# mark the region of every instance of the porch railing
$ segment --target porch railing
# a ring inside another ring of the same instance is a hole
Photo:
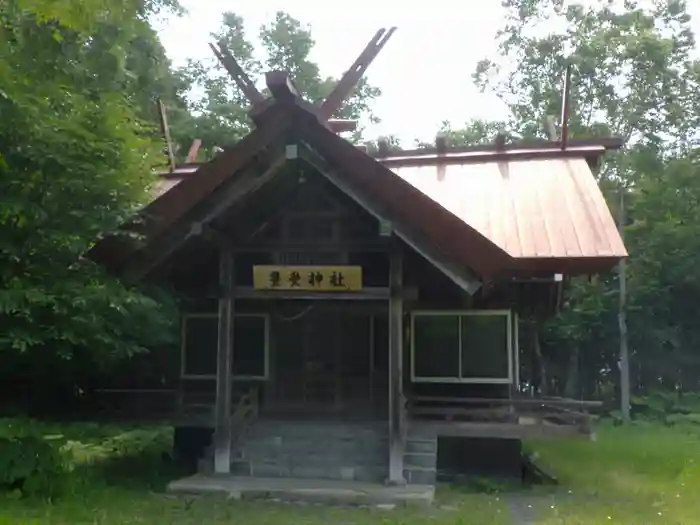
[[[231,450],[234,455],[243,435],[251,423],[258,417],[259,411],[259,403],[258,386],[253,386],[245,393],[240,397],[231,415],[230,421],[231,433]]]
[[[598,401],[588,401],[560,398],[473,398],[430,396],[413,396],[408,399],[407,409],[410,420],[425,420],[429,421],[471,423],[484,423],[525,426],[536,426],[542,428],[552,427],[552,429],[567,427],[583,434],[590,434],[592,430],[591,425],[595,415],[590,411],[603,405]]]

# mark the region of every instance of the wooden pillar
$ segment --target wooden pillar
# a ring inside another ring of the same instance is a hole
[[[403,388],[403,311],[402,285],[403,265],[401,252],[395,246],[390,256],[390,292],[388,321],[389,325],[389,474],[388,484],[406,484],[403,469],[403,460],[405,444],[406,425],[405,406]]]
[[[233,336],[234,316],[233,292],[234,284],[234,262],[231,248],[227,245],[223,245],[220,250],[219,281],[220,285],[218,315],[218,335],[215,420],[214,445],[214,472],[224,474],[230,473],[231,463],[231,444],[232,440],[231,429],[232,383]]]

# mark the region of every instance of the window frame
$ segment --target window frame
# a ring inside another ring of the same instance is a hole
[[[411,312],[410,327],[410,377],[412,383],[441,383],[464,384],[512,384],[514,380],[513,312],[509,309],[497,309],[493,310],[416,310]],[[505,316],[507,332],[507,345],[508,373],[507,377],[462,377],[462,326],[461,317],[472,316],[486,316]],[[416,375],[415,365],[416,361],[415,334],[415,322],[417,317],[437,317],[446,316],[456,317],[458,324],[459,341],[458,354],[458,368],[457,375],[453,377],[424,377]]]
[[[218,374],[188,374],[186,371],[186,339],[187,319],[208,318],[219,319],[218,313],[187,313],[182,315],[181,326],[180,378],[187,380],[216,380]],[[235,375],[231,370],[232,379],[247,381],[265,381],[269,379],[270,371],[270,315],[265,313],[235,313],[233,318],[244,317],[260,317],[264,318],[264,375]],[[234,348],[234,358],[235,356],[235,346]]]

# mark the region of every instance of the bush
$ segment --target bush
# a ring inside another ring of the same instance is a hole
[[[700,426],[700,394],[691,392],[682,393],[676,392],[663,392],[657,391],[642,397],[636,397],[632,399],[632,409],[636,418],[649,421],[660,422],[668,426]],[[617,414],[612,414],[614,418]]]
[[[58,446],[45,438],[34,436],[24,436],[20,437],[0,437],[0,491],[12,492],[24,496],[38,496],[49,497],[55,495],[61,487],[67,471],[62,455]]]

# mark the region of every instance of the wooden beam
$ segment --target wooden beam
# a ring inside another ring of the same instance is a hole
[[[584,413],[579,413],[553,410],[547,411],[516,412],[507,407],[472,408],[456,407],[420,407],[410,409],[411,416],[428,416],[434,418],[468,418],[468,422],[478,422],[473,419],[479,419],[483,422],[519,422],[524,425],[523,421],[543,421],[551,419],[558,419],[562,424],[580,425],[591,417]]]
[[[571,64],[567,64],[566,70],[564,76],[562,99],[562,107],[560,127],[561,131],[561,136],[560,145],[562,150],[567,149],[568,135],[568,125],[570,106],[570,91],[571,69]]]
[[[550,141],[554,142],[558,141],[558,137],[556,129],[555,118],[553,115],[547,115],[545,119],[545,131]]]
[[[472,295],[481,287],[481,281],[468,269],[453,263],[432,247],[431,243],[424,239],[418,234],[413,231],[407,231],[402,225],[393,223],[379,206],[362,198],[353,188],[343,182],[336,172],[328,166],[326,162],[308,148],[301,148],[300,155],[303,159],[317,169],[320,173],[368,212],[381,222],[389,222],[397,236],[442,272],[463,290]]]
[[[168,158],[169,166],[170,171],[174,171],[176,166],[169,126],[167,118],[167,114],[165,106],[160,97],[158,100],[158,109],[161,128],[166,144],[166,154]]]
[[[376,241],[361,241],[329,242],[321,240],[317,242],[302,242],[265,240],[257,241],[248,241],[244,243],[235,244],[233,249],[235,253],[258,253],[262,251],[289,251],[293,252],[306,251],[316,251],[321,250],[329,252],[364,252],[387,253],[391,250],[386,238],[381,238]]]
[[[388,139],[385,137],[379,137],[377,141],[377,150],[379,154],[379,156],[384,156],[388,154],[390,150],[389,143]]]
[[[366,287],[362,291],[352,292],[324,292],[302,291],[290,291],[258,290],[251,287],[241,286],[235,288],[234,293],[235,298],[240,299],[269,299],[292,300],[330,300],[349,301],[388,300],[391,295],[389,287]],[[399,298],[407,300],[417,300],[418,296],[418,289],[412,287],[404,289],[399,292]]]
[[[532,398],[481,398],[475,397],[471,398],[432,396],[415,396],[410,399],[415,403],[434,403],[476,405],[482,405],[486,404],[508,406],[541,406],[564,407],[595,408],[599,408],[604,404],[600,401],[582,400],[554,397]]]
[[[330,119],[326,122],[333,133],[350,132],[357,130],[358,123],[356,120],[344,119]]]
[[[466,422],[422,422],[412,422],[411,427],[416,426],[439,436],[450,437],[459,437],[505,439],[539,440],[550,439],[588,439],[592,438],[592,433],[581,430],[578,426],[572,425],[542,424],[531,425],[515,423],[488,423]]]
[[[617,137],[608,137],[606,138],[580,139],[572,139],[568,141],[568,146],[574,148],[601,147],[605,150],[616,150],[622,148],[624,144],[624,139]],[[526,150],[541,150],[545,149],[556,150],[561,148],[555,132],[554,139],[546,140],[526,140],[508,143],[504,147],[503,152]],[[440,152],[433,146],[416,149],[403,149],[392,148],[387,155],[380,155],[378,151],[372,155],[378,159],[398,157],[431,156]],[[474,145],[448,148],[447,153],[451,154],[470,153],[479,155],[491,152],[491,154],[498,153],[497,147],[493,144]]]
[[[218,320],[218,335],[215,416],[214,449],[214,472],[218,474],[229,474],[231,467],[231,449],[232,439],[231,416],[232,402],[231,398],[232,388],[233,332],[234,328],[234,301],[233,297],[234,279],[234,260],[230,249],[223,247],[220,252],[219,281],[223,296],[219,299]]]
[[[210,47],[223,66],[240,89],[253,106],[259,105],[265,103],[265,98],[259,91],[245,72],[240,66],[234,57],[227,48],[224,41],[218,41],[218,47],[210,43]]]
[[[202,143],[201,139],[195,139],[192,143],[188,152],[186,159],[186,163],[192,163],[196,162],[196,158]]]
[[[369,66],[397,28],[393,27],[387,31],[385,28],[379,29],[363,51],[348,70],[342,76],[331,93],[322,104],[320,110],[320,116],[326,120],[339,110],[343,103],[348,97],[366,71]]]
[[[405,485],[403,456],[404,457],[406,437],[406,405],[403,390],[403,356],[404,352],[403,339],[403,301],[401,294],[403,283],[403,258],[400,249],[396,246],[390,257],[390,291],[388,324],[389,342],[389,470],[388,484]]]
[[[121,272],[127,282],[135,282],[168,257],[191,237],[197,235],[204,230],[203,225],[207,224],[230,207],[274,178],[278,168],[284,161],[284,154],[280,153],[262,173],[260,169],[251,169],[242,173],[238,177],[234,177],[223,187],[214,192],[208,199],[204,199],[193,211],[190,215],[185,217],[165,233],[147,244],[128,261]]]
[[[587,147],[569,147],[564,150],[547,148],[537,150],[533,149],[513,150],[505,148],[499,151],[492,150],[488,151],[457,153],[448,152],[448,155],[432,154],[425,154],[413,156],[399,156],[376,159],[387,167],[428,166],[438,164],[447,165],[504,161],[516,161],[546,159],[575,158],[581,158],[602,156],[606,151],[603,146],[589,146]]]
[[[271,71],[266,73],[266,84],[273,98],[280,101],[286,102],[290,102],[296,99],[299,95],[297,88],[289,77],[288,72],[276,70],[278,71]]]
[[[439,155],[445,154],[448,150],[448,146],[447,137],[444,132],[440,132],[436,135],[435,142],[435,152]]]

